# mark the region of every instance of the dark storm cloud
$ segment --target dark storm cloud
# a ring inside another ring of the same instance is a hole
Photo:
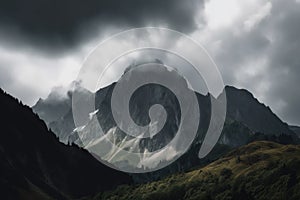
[[[153,0],[149,1],[143,0],[58,0],[2,0],[0,3],[0,27],[1,37],[16,40],[25,41],[28,43],[54,47],[71,47],[79,43],[79,41],[93,36],[97,32],[99,28],[106,29],[105,25],[121,27],[138,27],[150,25],[160,25],[185,32],[189,32],[195,28],[194,17],[201,7],[201,0]]]

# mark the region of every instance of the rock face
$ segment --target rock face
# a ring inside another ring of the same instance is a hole
[[[70,94],[72,93],[65,91],[60,91],[63,89],[60,89],[54,88],[50,93],[46,99],[44,100],[40,98],[36,104],[32,107],[33,111],[39,115],[41,119],[43,119],[46,123],[48,126],[51,122],[61,120],[62,117],[67,114],[71,107],[71,101]]]
[[[109,189],[111,189],[120,184],[131,183],[131,179],[127,174],[116,171],[102,164],[86,151],[75,145],[68,146],[59,142],[53,133],[49,131],[46,125],[37,115],[33,113],[31,108],[22,105],[17,100],[0,90],[0,107],[1,111],[0,116],[1,124],[0,157],[0,177],[1,197],[5,199],[61,199],[78,198]]]
[[[228,106],[227,105],[228,113],[228,117],[235,120],[243,123],[250,128],[253,132],[259,132],[270,135],[274,134],[278,136],[278,135],[283,134],[294,135],[293,131],[290,130],[288,124],[283,122],[272,112],[270,108],[259,102],[249,91],[242,89],[235,89],[237,88],[227,86],[226,91]]]
[[[290,130],[291,130],[296,133],[299,138],[300,138],[300,127],[296,126],[289,126]]]

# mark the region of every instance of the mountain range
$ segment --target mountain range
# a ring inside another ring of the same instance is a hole
[[[282,144],[299,144],[299,138],[294,129],[284,122],[267,106],[260,102],[248,91],[244,89],[240,89],[230,86],[226,86],[225,89],[227,100],[227,110],[225,124],[220,138],[217,144],[209,155],[203,159],[198,159],[198,153],[209,124],[211,109],[210,99],[214,97],[209,94],[204,94],[196,93],[199,105],[201,117],[196,138],[187,152],[175,162],[169,166],[158,171],[142,174],[136,174],[132,175],[135,182],[140,183],[156,180],[171,174],[183,171],[188,171],[197,167],[203,166],[219,158],[232,149],[247,144],[252,141],[263,140],[278,142]],[[139,152],[148,151],[153,151],[159,149],[170,141],[178,129],[181,115],[179,105],[175,95],[166,88],[156,84],[149,84],[138,89],[131,98],[130,111],[131,116],[136,123],[141,124],[148,124],[150,119],[147,113],[151,105],[159,103],[165,107],[168,113],[168,119],[164,127],[154,138],[148,139],[143,139],[137,143]],[[61,142],[68,144],[73,144],[82,145],[82,138],[78,137],[73,120],[72,107],[72,94],[83,90],[78,85],[73,91],[69,91],[65,98],[58,98],[53,100],[54,93],[44,100],[40,99],[33,107],[33,111],[40,115],[46,122],[49,128],[54,132]],[[110,132],[115,141],[126,143],[127,137],[117,126],[112,114],[110,102],[115,83],[112,84],[95,92],[95,106],[97,111],[88,123],[82,128],[82,132],[90,132],[90,130],[95,130],[95,120],[98,121],[105,132]],[[179,77],[177,73],[171,71],[169,75],[175,77],[177,83],[181,83],[185,84],[185,80]],[[144,72],[137,71],[135,76],[145,76]],[[94,135],[92,134],[92,138],[84,137],[86,143],[93,139]],[[56,119],[53,120],[53,116],[52,112],[57,114]],[[47,114],[48,110],[52,110],[48,117]]]
[[[111,169],[98,162],[89,153],[75,145],[67,145],[60,143],[53,133],[49,131],[45,124],[30,108],[11,96],[0,90],[1,121],[2,135],[0,142],[0,194],[3,199],[101,199],[107,200],[112,199],[218,199],[299,199],[300,166],[299,145],[281,145],[277,143],[263,141],[251,143],[235,149],[224,155],[224,147],[220,144],[212,151],[217,155],[223,154],[222,158],[216,158],[207,165],[193,169],[189,172],[174,172],[171,176],[145,184],[137,185],[132,185],[132,178],[128,175]],[[246,128],[242,130],[232,129],[240,133],[250,129]],[[240,127],[240,122],[232,122],[235,127]]]
[[[5,199],[120,199],[150,199],[174,199],[174,195],[183,199],[213,199],[218,196],[238,199],[242,195],[247,195],[248,199],[259,199],[257,195],[268,198],[267,191],[278,191],[278,194],[297,198],[299,160],[298,154],[299,128],[282,122],[268,107],[261,103],[248,91],[230,86],[226,86],[227,104],[227,115],[222,134],[217,144],[207,157],[199,160],[198,155],[210,118],[210,94],[203,95],[196,93],[202,117],[199,123],[199,129],[194,142],[185,154],[169,166],[157,171],[141,174],[129,174],[114,170],[99,162],[81,146],[73,121],[71,105],[72,91],[63,96],[59,96],[53,91],[46,100],[40,99],[32,109],[21,102],[0,89],[0,97],[2,137],[0,141],[0,195]],[[165,88],[155,84],[151,84],[141,88],[133,95],[130,107],[132,118],[139,123],[144,124],[149,122],[149,116],[145,115],[152,103],[159,103],[165,106],[168,113],[169,120],[152,143],[146,140],[139,144],[141,150],[159,148],[170,140],[177,129],[180,116],[179,106],[174,95]],[[96,92],[96,107],[99,111],[90,118],[98,121],[107,130],[116,129],[110,107],[111,96],[115,83]],[[113,132],[115,137],[123,137],[121,130]],[[85,129],[93,126],[92,120],[87,123]],[[258,184],[261,179],[264,185]]]
[[[290,126],[284,122],[267,106],[260,102],[248,91],[244,89],[238,89],[232,86],[226,86],[225,89],[227,100],[227,109],[226,122],[230,123],[234,121],[239,122],[250,129],[252,133],[261,133],[265,135],[273,135],[278,136],[282,134],[289,135],[296,139],[296,132],[299,133],[299,128],[295,126]],[[39,115],[46,123],[51,130],[57,135],[61,142],[66,143],[74,143],[71,137],[75,128],[72,113],[72,93],[75,91],[69,91],[64,98],[53,98],[55,91],[53,91],[45,100],[41,99],[32,107],[33,111]],[[175,96],[167,89],[155,84],[150,85],[140,88],[136,95],[132,99],[131,114],[133,119],[141,123],[146,123],[150,118],[144,113],[154,102],[158,102],[169,107],[174,113],[168,115],[174,120],[180,117],[180,109]],[[96,109],[100,110],[97,114],[109,119],[103,127],[108,130],[116,125],[112,116],[111,111],[110,104],[112,92],[116,84],[114,83],[97,91],[95,95]],[[210,94],[203,95],[196,92],[201,112],[202,120],[199,129],[206,129],[210,118]],[[228,141],[231,138],[224,138],[220,140],[224,143],[228,143],[231,147],[245,144],[245,142],[236,140]],[[167,128],[174,128],[174,124]],[[102,119],[99,116],[100,124]],[[81,90],[79,88],[73,90]],[[141,73],[140,75],[145,75]]]

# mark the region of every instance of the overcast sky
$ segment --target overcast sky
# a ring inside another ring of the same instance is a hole
[[[154,0],[150,1],[134,0],[89,0],[85,1],[79,0],[26,0],[1,0],[0,5],[0,87],[29,105],[33,105],[40,97],[45,98],[54,86],[67,86],[76,78],[83,60],[92,49],[102,40],[114,33],[131,28],[149,26],[167,27],[182,32],[191,36],[205,47],[220,69],[224,80],[225,84],[247,89],[253,93],[259,100],[267,105],[286,122],[300,125],[300,77],[300,0],[225,0]]]

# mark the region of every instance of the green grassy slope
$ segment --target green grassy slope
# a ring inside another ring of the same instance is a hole
[[[190,200],[209,199],[295,199],[300,199],[300,145],[282,145],[272,142],[260,141],[248,144],[231,152],[224,157],[200,169],[185,173],[173,175],[160,181],[150,183],[137,186],[121,186],[114,191],[106,192],[97,195],[94,199],[117,200],[151,200],[159,199],[164,200],[173,200],[186,199]]]

